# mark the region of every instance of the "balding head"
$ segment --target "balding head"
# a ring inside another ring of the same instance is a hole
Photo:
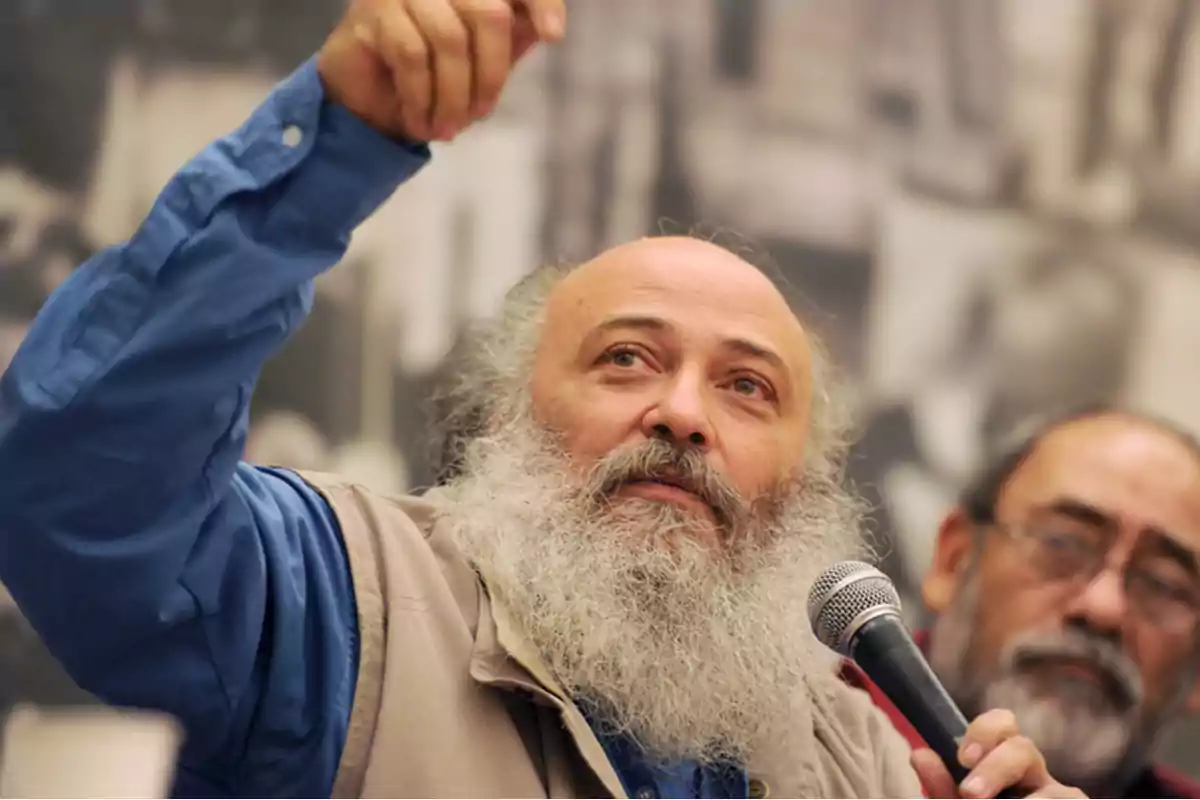
[[[811,351],[806,334],[782,296],[762,272],[723,248],[700,240],[673,237],[644,240],[614,248],[565,277],[550,294],[536,352],[532,388],[533,410],[560,436],[579,469],[589,469],[610,451],[657,439],[696,452],[744,496],[753,500],[785,480],[802,462],[811,410]],[[638,486],[629,490],[671,500],[667,488]]]
[[[455,540],[567,691],[608,724],[632,732],[647,749],[666,758],[740,759],[803,719],[803,678],[827,667],[801,620],[811,580],[831,562],[860,553],[860,506],[840,487],[840,433],[815,345],[766,275],[730,252],[705,241],[659,237],[621,246],[573,269],[539,269],[509,295],[502,318],[473,336],[442,410],[453,436],[443,454],[461,460],[447,487]]]
[[[553,290],[547,304],[546,334],[550,337],[561,324],[572,322],[571,315],[585,308],[602,314],[606,309],[638,301],[666,299],[677,305],[708,312],[733,310],[745,317],[758,317],[764,323],[773,325],[779,338],[806,354],[808,349],[806,334],[780,291],[762,271],[734,253],[711,242],[690,237],[671,236],[647,238],[615,247],[571,271]]]
[[[653,298],[706,323],[719,319],[754,329],[785,363],[799,390],[799,412],[807,417],[806,429],[787,443],[796,464],[805,457],[809,468],[836,473],[845,454],[852,409],[821,343],[801,324],[783,294],[763,270],[725,248],[704,239],[682,236],[646,238],[615,247],[580,265],[546,265],[533,271],[508,293],[501,316],[473,327],[457,349],[452,368],[435,401],[437,470],[441,480],[451,479],[459,470],[462,451],[471,439],[529,410],[535,370],[563,360],[569,342],[578,347],[590,321],[593,326],[622,308],[648,307]],[[558,410],[552,391],[539,391],[548,408],[537,413],[552,418]]]

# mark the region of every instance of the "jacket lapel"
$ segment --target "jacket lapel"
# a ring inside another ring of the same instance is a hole
[[[577,706],[566,694],[537,654],[518,633],[502,606],[493,602],[481,586],[479,616],[470,668],[471,677],[481,684],[513,691],[524,691],[558,710],[564,727],[571,737],[581,757],[613,798],[627,798],[621,781],[590,726]]]

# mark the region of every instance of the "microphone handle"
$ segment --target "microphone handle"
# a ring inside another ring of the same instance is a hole
[[[899,618],[892,614],[886,614],[864,623],[854,635],[849,648],[852,659],[885,694],[910,723],[925,742],[942,760],[956,784],[960,784],[970,772],[958,760],[959,743],[967,730],[968,722],[940,682]],[[1021,798],[1026,796],[1020,790],[1010,787],[997,794],[996,798]]]

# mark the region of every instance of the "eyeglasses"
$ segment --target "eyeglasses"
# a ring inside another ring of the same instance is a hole
[[[1108,555],[1116,536],[1112,528],[1054,513],[1034,517],[1021,524],[990,523],[990,527],[1006,536],[1016,547],[1030,569],[1041,581],[1074,586],[1081,590],[1092,582],[1108,565]],[[1179,545],[1155,546],[1136,548],[1120,570],[1127,603],[1131,611],[1157,628],[1172,632],[1186,632],[1194,630],[1200,622],[1200,574]]]

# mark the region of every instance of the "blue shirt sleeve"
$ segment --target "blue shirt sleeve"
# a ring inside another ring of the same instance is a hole
[[[241,129],[209,146],[172,179],[131,241],[99,254],[75,272],[48,301],[0,384],[0,577],[51,650],[83,687],[114,704],[164,709],[180,717],[188,733],[177,786],[181,795],[328,796],[342,745],[356,676],[356,619],[346,557],[330,508],[294,474],[241,464],[249,399],[261,365],[299,324],[312,303],[312,279],[343,256],[352,230],[428,160],[428,149],[387,139],[326,100],[312,61],[278,86]]]

